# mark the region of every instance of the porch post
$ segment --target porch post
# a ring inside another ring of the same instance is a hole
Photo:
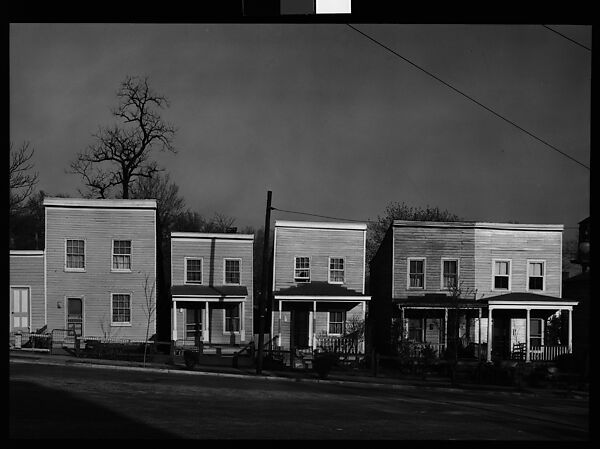
[[[308,346],[314,349],[314,322],[313,324],[314,316],[314,311],[312,310],[310,311],[309,312],[308,333]],[[313,310],[314,308],[314,300],[313,302]]]
[[[487,355],[486,360],[491,363],[492,355],[492,342],[493,336],[492,315],[492,310],[493,312],[492,306],[488,307],[488,330],[487,328],[488,333],[487,350]]]
[[[363,313],[362,317],[363,321],[363,340],[361,344],[360,343],[360,347],[359,351],[362,353],[365,353],[366,347],[365,349],[366,339],[366,321],[365,323],[366,317],[366,301],[362,301],[362,309]]]
[[[312,330],[313,334],[312,336],[313,340],[311,341],[313,342],[312,349],[315,350],[316,348],[316,301],[313,301],[313,305],[312,320],[311,319],[312,326]]]
[[[240,345],[244,340],[245,342],[245,301],[242,301],[240,307],[240,312],[241,316],[240,323]]]
[[[444,349],[446,352],[447,348],[447,340],[448,334],[447,334],[448,314],[448,309],[446,308],[444,308]]]
[[[208,343],[210,339],[210,320],[209,303],[207,300],[205,303],[205,328],[204,333],[205,331],[204,340],[207,344]]]
[[[478,310],[478,346],[478,360],[481,360],[481,350],[482,346],[481,335],[481,326],[482,314],[482,310],[480,307]]]
[[[177,313],[177,308],[176,303],[177,303],[174,299],[173,304],[173,323],[172,336],[172,340],[176,341],[177,339],[177,317],[176,319]]]
[[[572,353],[572,319],[573,309],[569,307],[568,312],[568,349],[569,353]]]
[[[525,350],[526,354],[525,360],[526,362],[530,362],[530,308],[526,308],[526,346]]]
[[[404,307],[401,307],[401,327],[400,325],[401,333],[401,341],[403,341],[406,339],[405,326],[405,311]]]
[[[279,322],[278,329],[279,333],[278,334],[278,346],[282,347],[282,340],[281,342],[282,336],[281,329],[282,309],[282,300],[279,300]]]

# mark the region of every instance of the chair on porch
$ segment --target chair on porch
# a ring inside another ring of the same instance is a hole
[[[524,360],[526,355],[526,344],[524,343],[515,343],[512,348],[511,357],[513,359],[520,360]]]

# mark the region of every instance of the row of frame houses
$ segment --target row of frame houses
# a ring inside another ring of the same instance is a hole
[[[335,348],[353,330],[368,322],[367,342],[362,338],[357,349],[364,354],[367,344],[381,354],[393,352],[404,342],[433,349],[440,357],[451,345],[491,361],[492,357],[512,358],[517,348],[526,360],[548,359],[572,349],[572,312],[578,301],[561,298],[562,248],[563,225],[539,225],[457,222],[450,223],[393,221],[373,261],[366,261],[366,223],[332,223],[276,220],[272,256],[272,308],[267,331],[270,343],[281,349]],[[10,251],[10,333],[63,330],[86,338],[123,338],[142,341],[156,333],[156,320],[148,318],[156,307],[156,200],[95,200],[46,197],[45,202],[45,242],[44,251]],[[183,345],[246,345],[254,340],[253,259],[254,235],[174,232],[171,236],[170,316],[156,317],[169,321],[172,340]],[[559,311],[566,318],[567,337],[560,343],[546,341],[546,322]],[[369,287],[365,275],[368,262],[370,269]]]

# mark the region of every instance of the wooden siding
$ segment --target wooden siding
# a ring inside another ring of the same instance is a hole
[[[46,207],[46,236],[48,329],[63,329],[66,325],[66,297],[83,297],[84,335],[88,336],[145,339],[147,321],[144,287],[145,275],[149,276],[150,282],[155,281],[156,269],[155,209],[109,209]],[[65,239],[85,239],[85,272],[75,272],[65,271]],[[111,326],[111,293],[126,293],[131,295],[131,326]],[[131,272],[111,272],[113,239],[132,241]],[[150,335],[155,333],[156,319],[150,327]]]
[[[310,277],[311,281],[329,282],[329,257],[340,257],[345,259],[345,280],[342,285],[347,288],[362,293],[364,285],[364,265],[365,261],[364,238],[365,230],[276,227],[275,232],[274,265],[274,291],[298,285],[294,280],[294,269],[295,257],[310,257]]]
[[[393,227],[394,234],[393,239],[394,262],[393,273],[393,298],[404,298],[408,295],[421,295],[425,293],[448,293],[448,290],[441,287],[442,265],[442,259],[449,258],[459,259],[459,282],[462,282],[465,289],[473,288],[475,283],[474,248],[474,233],[473,229],[453,228],[442,228],[408,227]],[[408,266],[407,262],[408,258],[425,258],[425,289],[408,289]]]
[[[30,327],[30,331],[35,331],[41,328],[45,325],[45,306],[44,283],[44,256],[18,256],[10,255],[9,262],[10,280],[9,278],[10,286],[21,287],[29,287]],[[10,321],[9,328],[12,332],[13,324],[12,314],[14,305],[11,291],[9,294],[10,310],[9,321]]]
[[[528,283],[527,274],[527,260],[546,260],[546,268],[545,291],[531,291],[529,292],[559,297],[561,293],[562,271],[562,233],[557,231],[475,229],[475,251],[474,256],[476,271],[476,286],[480,298],[482,294],[487,297],[505,293],[507,291],[493,291],[492,286],[493,267],[491,262],[495,259],[511,259],[511,292],[527,292]]]
[[[253,241],[249,239],[227,239],[225,233],[222,238],[171,238],[171,263],[172,285],[184,285],[185,279],[185,258],[202,258],[202,285],[224,286],[224,260],[229,258],[236,259],[241,259],[240,285],[247,287],[248,294],[244,302],[244,339],[240,340],[241,334],[236,335],[236,344],[244,344],[252,340],[253,336]],[[210,343],[226,344],[230,342],[231,336],[223,332],[223,324],[224,310],[218,304],[210,303]],[[185,318],[184,314],[178,314],[178,339],[183,338],[183,326],[180,321]]]

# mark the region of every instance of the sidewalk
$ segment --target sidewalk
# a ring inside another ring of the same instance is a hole
[[[589,391],[546,388],[520,388],[512,386],[486,385],[470,383],[453,384],[447,377],[429,376],[425,378],[415,376],[391,377],[380,373],[376,378],[368,370],[344,371],[333,370],[326,379],[320,379],[314,371],[296,371],[262,370],[262,375],[257,375],[255,367],[243,367],[237,368],[222,366],[196,365],[191,371],[182,364],[146,363],[146,367],[140,362],[85,358],[78,358],[67,355],[51,355],[45,352],[36,352],[11,349],[9,353],[9,360],[34,363],[69,366],[76,365],[88,367],[106,368],[194,375],[208,375],[234,377],[251,377],[272,380],[284,380],[298,382],[308,382],[338,384],[363,388],[420,389],[442,389],[456,391],[467,390],[474,390],[489,394],[512,394],[537,396],[542,395],[550,395],[580,399],[589,399]]]

